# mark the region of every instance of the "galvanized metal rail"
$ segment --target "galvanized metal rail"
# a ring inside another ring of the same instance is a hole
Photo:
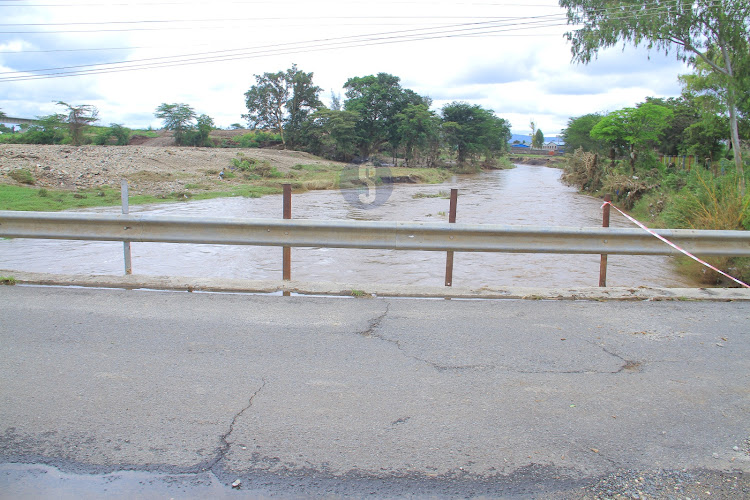
[[[307,247],[357,248],[438,251],[589,254],[672,255],[679,253],[639,228],[589,228],[393,222],[254,219],[154,216],[135,214],[117,215],[0,211],[0,237],[114,241]],[[707,256],[750,256],[750,231],[722,231],[664,229],[655,231],[691,253]]]

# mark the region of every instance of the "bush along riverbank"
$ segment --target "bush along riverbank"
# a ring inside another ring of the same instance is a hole
[[[569,156],[564,168],[563,181],[578,188],[582,192],[602,197],[610,193],[614,204],[645,224],[655,228],[681,228],[715,230],[750,230],[750,195],[741,192],[739,178],[733,162],[723,159],[709,166],[693,165],[689,168],[681,168],[674,164],[660,161],[653,155],[641,155],[634,172],[629,161],[601,157],[593,153],[579,149]],[[691,259],[679,257],[678,264],[680,271],[706,285],[737,286],[734,282]],[[721,270],[745,282],[750,281],[750,258],[709,257],[704,260]],[[745,173],[750,166],[746,160]],[[746,174],[745,185],[750,180]]]

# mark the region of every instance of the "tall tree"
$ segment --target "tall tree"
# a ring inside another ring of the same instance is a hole
[[[507,143],[511,136],[510,131],[510,125],[506,120],[496,117],[493,112],[478,105],[471,105],[465,102],[453,102],[443,107],[442,111],[443,123],[443,129],[447,142],[457,151],[457,160],[459,164],[465,164],[470,157],[484,152],[489,159],[496,152],[507,149]]]
[[[590,134],[592,128],[601,120],[602,115],[598,113],[592,113],[583,116],[570,118],[566,128],[562,131],[562,135],[565,145],[567,151],[574,151],[580,148],[590,152],[596,152],[604,147],[603,142],[592,138]]]
[[[692,97],[693,101],[700,107],[701,118],[705,125],[709,123],[727,122],[725,138],[729,135],[731,125],[728,119],[729,113],[729,93],[724,81],[723,76],[712,71],[710,67],[705,62],[698,60],[695,64],[693,73],[682,75],[679,78],[683,86],[683,95]],[[738,130],[742,130],[743,126],[747,129],[750,113],[748,97],[750,93],[750,57],[743,57],[739,54],[733,54],[733,58],[737,63],[735,67],[735,73],[739,78],[739,84],[741,91],[738,96],[737,111]]]
[[[400,141],[396,116],[409,105],[430,104],[427,100],[410,90],[402,88],[398,77],[385,73],[381,74],[350,78],[344,85],[347,99],[344,104],[344,109],[356,113],[359,117],[356,128],[358,140],[358,147],[362,156],[366,157],[389,141],[394,149]]]
[[[273,73],[266,72],[262,75],[255,75],[256,83],[245,93],[246,103],[248,114],[241,115],[248,121],[251,128],[271,128],[280,134],[284,147],[287,142],[287,136],[291,133],[292,143],[296,140],[304,122],[311,113],[322,106],[318,96],[321,91],[320,87],[314,86],[312,82],[313,74],[300,71],[294,63],[290,69]]]
[[[98,121],[98,111],[96,107],[92,105],[82,105],[74,106],[59,100],[56,104],[67,108],[67,113],[65,121],[68,125],[69,130],[73,144],[77,146],[82,144],[83,140],[83,131],[85,127]]]
[[[424,104],[410,104],[400,113],[395,117],[398,121],[398,127],[397,131],[401,139],[402,144],[404,148],[404,154],[407,166],[414,166],[414,163],[418,161],[422,152],[430,150],[432,145],[439,141],[440,129],[440,118]]]
[[[313,72],[308,73],[298,70],[295,64],[286,73],[286,80],[287,84],[290,88],[291,95],[286,104],[287,113],[286,126],[288,137],[293,147],[299,141],[299,137],[304,124],[309,118],[312,113],[324,105],[319,99],[319,95],[322,90],[320,87],[313,85]]]
[[[544,143],[544,135],[541,129],[537,129],[533,137],[532,138],[532,147],[535,148],[541,149]]]
[[[247,120],[251,129],[264,128],[271,128],[281,135],[282,144],[286,144],[284,133],[285,106],[289,96],[289,88],[285,80],[285,72],[281,71],[274,73],[267,72],[262,75],[255,75],[256,82],[245,94],[248,113],[241,116]]]
[[[193,121],[197,116],[193,108],[186,104],[182,103],[175,103],[171,104],[163,103],[155,110],[155,117],[163,120],[165,129],[173,131],[175,140],[178,145],[181,145],[185,142],[186,134],[193,126]]]
[[[750,57],[750,2],[741,0],[559,0],[560,6],[567,9],[568,23],[583,26],[566,34],[572,45],[573,59],[587,64],[597,54],[599,49],[614,46],[620,42],[640,44],[668,53],[673,49],[678,58],[693,64],[701,60],[718,76],[726,90],[731,139],[741,192],[745,191],[744,172],[740,146],[737,111],[741,82],[735,68],[738,56],[745,60]]]

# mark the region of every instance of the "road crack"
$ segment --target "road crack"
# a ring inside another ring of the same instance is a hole
[[[607,354],[618,359],[623,362],[622,366],[616,371],[612,372],[607,372],[613,374],[618,374],[624,371],[631,372],[638,372],[643,364],[642,362],[633,360],[627,359],[620,355],[614,352],[609,350],[603,345],[597,344],[593,342],[588,342],[592,345],[598,347]]]
[[[214,469],[220,462],[224,460],[231,446],[229,442],[229,439],[233,432],[237,422],[243,415],[247,411],[252,407],[254,399],[259,395],[266,385],[267,382],[263,377],[261,386],[251,395],[248,401],[248,404],[237,413],[234,416],[226,433],[220,436],[220,445],[216,451],[216,456],[212,462],[207,466],[207,470],[209,470],[216,475]]]
[[[401,341],[389,338],[378,332],[383,322],[389,313],[390,304],[387,303],[385,311],[381,314],[370,321],[367,329],[358,334],[364,337],[375,338],[396,346],[399,351],[407,358],[423,363],[439,371],[489,370],[494,369],[494,366],[484,365],[443,365],[426,359],[411,355],[408,353],[402,344]]]

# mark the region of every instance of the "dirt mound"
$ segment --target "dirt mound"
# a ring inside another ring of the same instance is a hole
[[[241,154],[246,158],[265,163],[283,173],[289,172],[294,165],[328,165],[337,163],[304,152],[284,150],[262,149],[170,147],[159,147],[154,144],[173,140],[171,136],[163,135],[141,145],[117,146],[83,146],[79,147],[48,145],[0,145],[0,184],[20,184],[11,178],[10,173],[18,169],[28,169],[35,180],[35,186],[61,189],[87,189],[104,185],[119,186],[121,179],[128,179],[133,193],[160,195],[186,190],[188,185],[201,185],[211,189],[216,183],[240,182],[239,178],[220,180],[218,174],[223,169],[229,170],[234,158]]]
[[[129,145],[134,146],[138,145],[139,146],[160,147],[175,146],[175,141],[172,132],[162,130],[157,137],[149,137],[141,135],[133,135],[129,141]]]

